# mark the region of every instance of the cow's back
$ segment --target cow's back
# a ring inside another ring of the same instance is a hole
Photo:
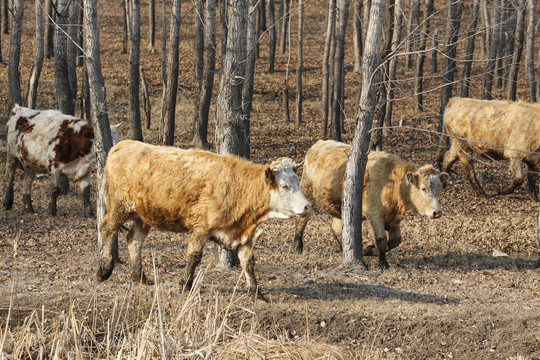
[[[540,105],[518,102],[495,100],[479,100],[464,98],[452,98],[445,109],[444,118],[445,129],[448,134],[467,139],[475,143],[470,147],[465,141],[461,142],[463,146],[467,146],[477,152],[483,152],[487,154],[503,153],[505,148],[533,152],[540,151]]]
[[[246,187],[260,185],[264,180],[264,166],[250,163],[232,156],[223,156],[200,150],[186,150],[170,147],[155,146],[134,141],[127,140],[120,142],[112,148],[108,156],[105,171],[108,183],[109,201],[116,201],[119,205],[129,207],[128,211],[135,212],[148,224],[158,229],[164,230],[181,231],[198,227],[213,228],[235,220],[236,213],[246,211],[241,205],[250,203],[249,196],[266,196],[259,191],[252,191]],[[255,169],[261,171],[249,171]]]

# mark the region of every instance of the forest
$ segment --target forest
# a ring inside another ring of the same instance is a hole
[[[109,125],[117,126],[119,141],[133,139],[156,145],[203,149],[222,154],[231,153],[262,165],[287,156],[300,164],[318,139],[331,139],[349,144],[356,166],[346,175],[343,196],[352,205],[360,192],[353,185],[363,177],[366,153],[376,150],[388,152],[417,165],[437,165],[437,150],[448,138],[443,136],[443,114],[451,97],[536,103],[540,88],[540,48],[536,41],[540,12],[535,0],[227,0],[145,0],[102,1],[92,0],[0,0],[0,103],[0,197],[7,193],[7,123],[14,104],[34,109],[55,109],[88,121],[93,127],[97,163],[91,174],[91,204],[97,216],[87,217],[81,203],[81,190],[73,183],[68,194],[58,197],[57,216],[48,214],[51,180],[47,174],[37,176],[32,186],[33,214],[24,210],[22,170],[15,176],[13,208],[0,207],[0,359],[85,358],[332,359],[540,359],[540,293],[538,205],[525,183],[508,195],[492,196],[501,187],[513,182],[508,161],[473,155],[476,177],[488,196],[476,192],[459,161],[452,168],[449,181],[439,197],[443,215],[433,219],[408,211],[401,223],[402,243],[387,254],[389,269],[379,269],[377,257],[362,256],[362,249],[376,243],[372,229],[354,213],[354,205],[343,210],[343,243],[336,244],[329,215],[316,206],[304,234],[304,251],[300,254],[294,249],[295,221],[274,219],[264,222],[254,248],[256,277],[267,301],[257,301],[248,291],[240,266],[234,264],[234,255],[211,242],[206,245],[191,291],[185,291],[179,281],[186,270],[187,234],[151,230],[143,246],[142,265],[154,285],[132,283],[130,257],[126,241],[130,222],[119,233],[119,260],[109,280],[99,283],[95,277],[102,242],[97,233],[103,206],[99,193],[106,156],[113,143]]]

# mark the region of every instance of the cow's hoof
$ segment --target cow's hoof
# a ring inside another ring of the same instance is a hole
[[[374,245],[370,245],[366,247],[363,252],[363,256],[378,256],[378,252],[375,246]]]
[[[379,268],[384,271],[384,270],[388,270],[390,268],[388,262],[384,259],[385,260],[380,260],[379,263]]]
[[[100,262],[97,273],[97,280],[100,282],[104,281],[108,279],[112,273],[114,267],[114,263],[112,259],[110,261],[106,261],[100,260]]]

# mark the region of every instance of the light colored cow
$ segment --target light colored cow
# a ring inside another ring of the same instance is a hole
[[[430,165],[419,168],[415,165],[404,161],[396,156],[382,152],[372,152],[368,156],[364,180],[362,210],[364,215],[369,221],[376,237],[375,246],[367,246],[363,255],[379,255],[379,267],[389,268],[385,253],[402,243],[400,224],[406,210],[433,218],[439,218],[442,213],[438,198],[443,185],[448,180],[448,174],[440,172]],[[301,189],[309,201],[332,217],[332,229],[340,247],[342,230],[341,211],[343,184],[347,159],[350,149],[349,145],[331,140],[320,140],[307,151],[301,183]],[[309,216],[296,219],[295,247],[298,252],[303,251],[303,235]]]
[[[132,266],[132,280],[146,282],[141,263],[141,246],[151,226],[161,231],[188,232],[188,258],[184,282],[187,289],[191,288],[195,269],[201,260],[204,246],[211,238],[228,251],[237,249],[250,291],[255,291],[262,297],[255,280],[253,251],[255,232],[260,223],[270,217],[288,218],[294,216],[306,216],[311,210],[311,206],[300,190],[298,177],[294,171],[296,164],[290,158],[282,158],[269,165],[258,165],[231,155],[226,156],[200,150],[182,150],[177,148],[155,146],[135,141],[121,141],[111,149],[105,166],[103,184],[100,194],[104,201],[106,214],[100,228],[103,244],[97,273],[98,281],[106,280],[112,272],[114,265],[112,251],[115,237],[123,224],[129,220],[133,220],[133,226],[127,236]]]
[[[494,159],[507,159],[513,178],[511,184],[497,190],[497,194],[511,194],[515,188],[524,182],[525,175],[522,170],[522,161],[528,165],[528,187],[538,201],[538,189],[536,185],[537,173],[540,169],[540,104],[493,100],[477,100],[465,98],[451,98],[446,108],[443,117],[445,133],[452,136],[450,140],[451,148],[447,151],[447,147],[440,147],[438,153],[439,168],[443,171],[449,171],[452,165],[459,159],[463,166],[467,177],[475,190],[481,194],[486,195],[476,176],[472,162],[472,153]]]
[[[86,122],[80,119],[67,115],[55,110],[35,110],[15,105],[10,113],[10,118],[6,126],[7,150],[6,175],[8,181],[4,205],[7,210],[11,209],[14,201],[13,184],[16,170],[19,165],[24,168],[23,187],[23,201],[28,212],[34,212],[31,199],[31,186],[36,174],[46,174],[50,175],[54,184],[48,210],[51,215],[56,215],[56,201],[58,196],[67,192],[69,186],[60,186],[65,178],[74,181],[78,181],[82,192],[85,213],[89,216],[93,216],[93,210],[90,204],[90,177],[92,168],[96,160],[93,143],[94,135],[92,127]]]

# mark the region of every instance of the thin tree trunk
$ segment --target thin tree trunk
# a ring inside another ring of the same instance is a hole
[[[258,0],[249,0],[248,14],[246,27],[246,61],[244,73],[244,81],[242,91],[242,108],[246,129],[246,133],[249,134],[250,118],[252,107],[253,89],[255,68],[257,39],[256,34],[257,32],[256,23]],[[249,139],[248,137],[247,148],[248,159],[249,157]]]
[[[78,17],[77,41],[78,46],[76,52],[77,50],[77,58],[76,63],[77,67],[79,67],[83,66],[84,58],[83,59],[82,49],[84,45],[83,38],[84,37],[83,32],[83,28],[84,12],[82,4],[82,0],[79,4],[78,9],[79,12]]]
[[[433,0],[426,0],[425,4],[426,8],[425,13],[425,17],[422,25],[422,29],[418,52],[415,70],[415,83],[416,105],[416,110],[421,113],[424,109],[423,102],[423,84],[424,64],[426,55],[425,51],[427,39],[429,35],[429,30],[430,18],[433,13]]]
[[[283,0],[284,7],[283,8],[283,16],[280,23],[280,52],[281,54],[285,54],[287,42],[287,38],[288,30],[290,19],[290,11],[291,1],[293,0]]]
[[[344,65],[345,41],[346,29],[348,13],[348,0],[337,0],[336,5],[336,31],[335,35],[336,56],[333,63],[334,69],[333,88],[334,88],[331,117],[332,121],[331,126],[331,135],[333,140],[341,141],[341,117],[343,116],[344,102],[344,95],[341,90],[344,79],[344,73],[342,69]]]
[[[439,118],[438,132],[442,134],[443,128],[443,116],[444,110],[448,102],[452,95],[454,76],[457,69],[455,61],[457,53],[456,49],[460,24],[460,19],[462,11],[462,0],[449,0],[448,13],[449,22],[448,20],[447,40],[445,52],[445,66],[443,74],[443,83],[441,99],[441,104]]]
[[[303,94],[302,81],[303,59],[303,37],[304,7],[303,2],[304,1],[300,0],[298,7],[298,32],[297,65],[296,73],[297,81],[297,88],[296,117],[296,125],[299,126],[302,122],[302,106]]]
[[[144,69],[141,65],[140,70],[141,78],[141,82],[143,97],[144,110],[146,118],[146,128],[150,130],[151,122],[151,103],[149,95],[147,81]]]
[[[54,54],[54,26],[52,21],[56,18],[55,14],[56,12],[53,8],[53,0],[45,0],[45,15],[46,21],[44,39],[45,37],[44,44],[44,50],[46,58],[52,58]]]
[[[268,17],[269,29],[268,27],[269,35],[269,40],[268,63],[268,72],[273,74],[274,70],[274,63],[276,47],[276,27],[277,25],[275,21],[275,17],[274,0],[268,0]]]
[[[169,46],[167,58],[167,79],[165,104],[163,107],[166,115],[162,120],[167,122],[160,127],[161,139],[161,143],[168,146],[174,146],[175,119],[176,103],[178,81],[179,63],[179,44],[180,40],[181,10],[181,0],[173,0],[173,6],[171,16],[171,28],[169,42]]]
[[[506,54],[505,58],[504,77],[504,91],[508,91],[509,85],[509,77],[511,68],[513,61],[514,52],[516,36],[517,13],[519,6],[518,2],[511,1],[511,4],[508,5],[507,14],[507,19],[508,25],[506,33],[506,46],[505,50],[504,50]]]
[[[128,46],[130,39],[130,34],[131,36],[130,29],[129,5],[129,0],[122,0],[123,16],[123,45],[121,53],[126,54],[128,50]]]
[[[70,6],[70,13],[68,33],[69,38],[67,40],[67,60],[68,76],[70,88],[70,92],[73,98],[73,113],[75,110],[75,106],[78,88],[77,79],[77,61],[78,45],[77,41],[78,37],[79,10],[82,5],[82,1],[78,0],[72,0]]]
[[[132,0],[131,24],[130,67],[130,100],[132,119],[132,123],[133,139],[140,141],[143,141],[143,136],[142,132],[140,108],[139,92],[140,80],[140,4],[140,0]]]
[[[517,87],[519,68],[521,61],[525,38],[525,22],[526,0],[520,0],[517,6],[516,38],[517,43],[514,49],[514,53],[512,57],[512,62],[511,67],[509,73],[508,84],[509,82],[507,98],[513,101],[517,100],[516,99]]]
[[[322,67],[323,76],[322,83],[322,107],[321,130],[322,135],[324,138],[327,134],[330,97],[331,92],[329,86],[332,78],[331,74],[330,61],[332,50],[332,39],[334,36],[336,21],[335,8],[336,4],[336,0],[329,0],[328,4],[327,19],[327,26]]]
[[[479,0],[474,0],[471,9],[471,22],[467,34],[467,47],[466,54],[462,76],[461,97],[469,97],[470,81],[472,62],[474,56],[475,42],[475,38],[478,31],[477,28],[477,23],[479,15],[480,5]]]
[[[21,41],[23,13],[24,9],[23,2],[22,0],[11,0],[11,23],[9,51],[8,77],[9,87],[9,91],[10,107],[12,107],[16,104],[22,104],[20,69],[19,70],[21,47]]]
[[[407,46],[406,50],[407,54],[406,59],[406,69],[412,69],[413,65],[413,53],[416,53],[417,35],[418,35],[416,29],[419,23],[420,4],[420,0],[410,0],[410,9],[408,30],[407,39]]]
[[[222,38],[221,55],[222,67],[226,54],[226,47],[228,36],[228,24],[227,20],[228,6],[228,0],[220,0],[220,19],[222,26]]]
[[[535,24],[535,0],[527,0],[528,22],[527,31],[526,62],[527,74],[529,85],[529,90],[531,102],[537,102],[536,83],[534,71],[534,46]]]
[[[501,0],[501,22],[497,25],[500,28],[499,33],[499,41],[497,49],[496,61],[495,70],[495,83],[498,89],[503,87],[504,73],[503,61],[504,55],[504,49],[506,48],[507,38],[506,34],[508,25],[507,16],[508,13],[507,8],[507,0]]]
[[[70,79],[67,56],[67,38],[66,34],[69,11],[69,4],[67,0],[58,0],[58,9],[57,26],[55,29],[55,80],[57,99],[57,105],[59,110],[66,114],[72,115],[74,114],[75,98],[71,91]]]
[[[395,82],[397,70],[397,66],[399,58],[397,55],[398,48],[401,40],[402,26],[402,11],[401,0],[396,0],[395,4],[394,25],[393,29],[391,50],[394,55],[390,60],[389,69],[389,76],[390,80],[387,89],[388,92],[387,97],[388,103],[386,109],[386,124],[388,127],[392,126],[392,115],[394,94],[396,86]]]
[[[43,64],[44,56],[44,24],[43,11],[40,0],[36,0],[35,3],[36,29],[36,48],[34,64],[32,70],[29,80],[27,95],[27,107],[34,109],[36,108],[37,93],[40,76]]]
[[[2,27],[1,31],[5,34],[9,34],[9,15],[8,4],[8,0],[2,0],[2,10],[1,17],[2,15],[1,23]]]
[[[435,29],[432,38],[432,49],[430,59],[431,57],[431,63],[432,73],[437,73],[438,71],[437,55],[438,47],[438,29]]]
[[[501,19],[501,0],[494,0],[494,25],[493,32],[491,36],[491,41],[488,61],[486,69],[486,74],[485,78],[484,87],[483,98],[489,100],[493,99],[492,88],[493,84],[493,80],[495,72],[495,68],[497,57],[497,52],[500,39],[500,28],[498,25]]]
[[[148,49],[152,51],[153,52],[155,45],[155,33],[156,35],[155,25],[156,21],[155,16],[155,0],[149,0],[148,5],[149,12],[148,15],[149,22],[148,43]]]
[[[166,70],[167,40],[167,17],[166,4],[165,0],[162,0],[162,33],[161,40],[162,44],[161,49],[161,78],[164,89],[165,88],[167,77]]]
[[[203,144],[202,141],[196,141],[200,123],[203,121],[200,117],[200,112],[199,110],[200,106],[203,77],[204,59],[204,29],[205,25],[204,20],[204,5],[203,0],[196,0],[194,7],[194,37],[193,41],[194,49],[194,63],[195,67],[194,71],[195,75],[195,85],[194,108],[193,118],[194,144],[202,148]]]
[[[97,7],[96,0],[83,0],[85,21],[84,25],[86,61],[86,67],[88,72],[89,84],[89,89],[91,100],[91,122],[95,130],[94,146],[96,151],[97,159],[97,188],[100,189],[103,181],[103,172],[108,152],[112,146],[112,141],[107,111],[107,106],[104,82],[101,69],[98,26],[97,11]],[[104,209],[103,198],[97,195],[97,208],[96,215],[98,246],[100,253],[102,249],[102,241],[99,229],[101,221],[104,216]],[[116,254],[113,254],[113,258],[118,258],[116,246]]]
[[[342,214],[342,237],[343,259],[345,264],[361,264],[365,267],[362,252],[362,198],[364,178],[364,174],[368,156],[367,152],[370,142],[370,130],[372,125],[376,98],[376,89],[377,77],[375,73],[376,69],[379,64],[379,47],[383,29],[383,23],[386,0],[374,0],[371,6],[369,27],[365,38],[366,40],[362,65],[362,88],[360,104],[357,117],[355,134],[351,146],[351,151],[348,158],[343,187]]]
[[[362,0],[354,0],[354,5],[353,34],[354,56],[354,71],[358,73],[361,69],[361,61],[363,48],[362,27],[361,21],[362,11],[362,7],[363,3]]]

